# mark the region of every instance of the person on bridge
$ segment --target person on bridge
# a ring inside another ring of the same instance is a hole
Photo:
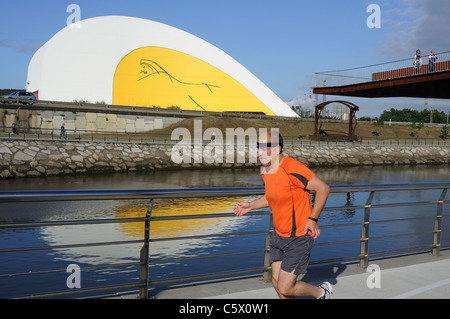
[[[423,63],[422,62],[421,57],[421,53],[420,49],[417,49],[416,52],[414,59],[414,64],[413,62],[415,69],[415,74],[419,74],[420,73],[420,69]]]
[[[235,205],[234,212],[236,216],[243,216],[252,210],[271,207],[275,231],[271,234],[270,243],[270,260],[272,272],[272,284],[281,299],[309,296],[321,299],[330,299],[332,292],[332,285],[325,281],[318,287],[302,281],[297,281],[298,275],[306,273],[314,240],[321,234],[318,225],[318,218],[327,200],[329,193],[329,186],[321,180],[304,164],[282,154],[283,144],[283,137],[277,131],[269,131],[258,138],[258,155],[262,165],[262,175],[265,185],[265,195],[258,199],[251,202],[240,202]],[[310,190],[315,192],[314,206],[311,205]]]
[[[436,67],[437,57],[434,50],[431,50],[431,55],[429,57],[429,63],[428,72],[434,72],[436,71]]]

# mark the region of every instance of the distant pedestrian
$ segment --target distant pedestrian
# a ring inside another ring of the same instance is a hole
[[[429,63],[428,72],[434,72],[436,71],[436,67],[437,57],[434,50],[431,50],[431,55],[429,57]]]
[[[422,62],[421,57],[421,53],[420,49],[417,49],[415,55],[413,64],[415,68],[415,74],[419,74],[420,72],[420,68],[423,63]]]
[[[19,134],[18,130],[15,123],[13,123],[12,126],[12,133],[16,135]]]
[[[64,122],[61,126],[60,135],[59,139],[61,139],[61,137],[64,137],[64,139],[67,139],[66,131],[65,128],[64,124],[65,126]]]

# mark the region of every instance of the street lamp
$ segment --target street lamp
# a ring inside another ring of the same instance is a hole
[[[433,115],[433,109],[430,105],[430,125],[432,123]]]

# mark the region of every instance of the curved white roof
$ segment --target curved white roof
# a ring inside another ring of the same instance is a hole
[[[160,23],[144,19],[120,16],[104,16],[79,21],[79,28],[67,27],[60,31],[37,51],[31,60],[28,71],[27,90],[32,92],[39,91],[39,99],[44,100],[69,101],[80,100],[112,104],[113,92],[113,81],[116,69],[122,59],[134,50],[145,47],[160,47],[178,51],[192,56],[201,60],[222,71],[239,82],[274,113],[279,116],[298,116],[295,112],[256,77],[235,60],[221,50],[201,39],[179,29]]]

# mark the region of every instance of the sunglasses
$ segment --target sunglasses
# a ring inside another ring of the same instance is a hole
[[[273,143],[261,143],[257,142],[257,149],[264,148],[269,148],[279,146],[279,145],[282,146],[282,144],[275,143],[271,144]]]

